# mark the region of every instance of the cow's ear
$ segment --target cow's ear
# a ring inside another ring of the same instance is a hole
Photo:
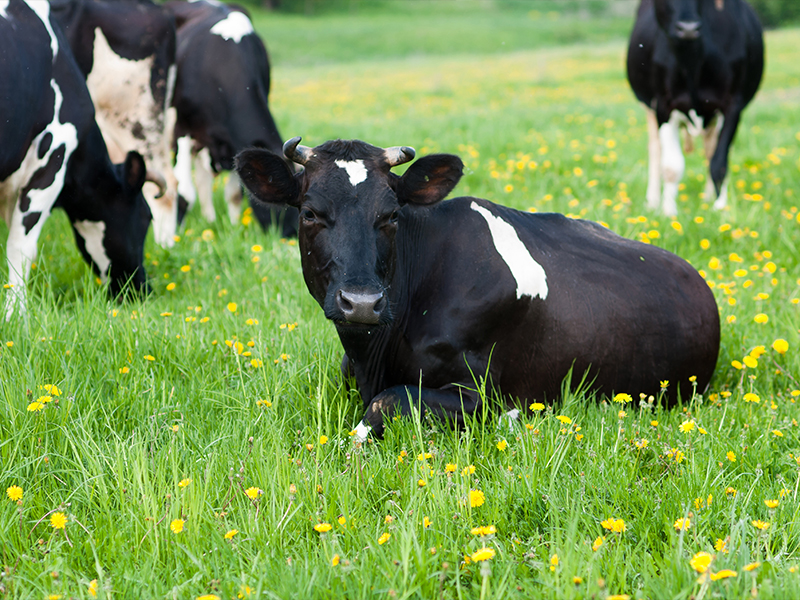
[[[138,152],[130,151],[126,157],[123,168],[123,175],[125,184],[133,193],[138,193],[141,189],[145,182],[147,173],[144,159]]]
[[[235,161],[235,168],[245,186],[254,198],[264,203],[281,205],[286,204],[299,207],[299,191],[300,187],[296,178],[291,172],[284,159],[269,151],[258,148],[245,149],[237,155]]]
[[[411,165],[407,171],[395,181],[395,189],[399,202],[403,204],[429,205],[440,201],[449,194],[461,178],[463,171],[463,163],[458,156],[446,154],[433,154],[421,158]]]

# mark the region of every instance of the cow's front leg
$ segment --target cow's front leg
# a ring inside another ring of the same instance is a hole
[[[717,194],[717,198],[713,205],[715,209],[721,210],[727,206],[727,175],[729,150],[735,136],[741,114],[741,103],[737,102],[735,106],[724,116],[724,122],[719,133],[717,144],[714,152],[710,160],[710,172]]]
[[[368,406],[364,417],[356,429],[356,441],[363,441],[370,432],[381,438],[384,432],[386,419],[391,419],[395,414],[408,415],[412,413],[412,407],[420,411],[429,410],[437,417],[459,425],[463,424],[465,415],[473,414],[481,404],[477,391],[458,386],[451,385],[436,389],[402,385],[387,389],[375,396]]]

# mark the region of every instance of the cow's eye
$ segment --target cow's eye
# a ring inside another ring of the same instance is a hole
[[[308,209],[304,209],[301,213],[301,217],[304,222],[308,223],[312,223],[317,221],[317,216],[312,210]]]
[[[399,210],[394,210],[390,216],[390,220],[389,218],[390,223],[395,224],[398,222],[399,216]]]

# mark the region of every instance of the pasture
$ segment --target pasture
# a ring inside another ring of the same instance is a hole
[[[628,19],[577,20],[551,11],[493,10],[478,2],[469,10],[403,2],[371,12],[313,17],[261,14],[255,19],[273,59],[272,110],[284,139],[300,134],[310,146],[338,137],[461,155],[468,168],[454,195],[475,195],[524,210],[556,211],[605,223],[615,232],[674,251],[700,269],[716,294],[722,321],[721,354],[712,384],[673,409],[571,394],[554,406],[534,407],[511,427],[486,414],[458,432],[426,417],[395,420],[383,441],[354,446],[350,432],[362,415],[361,399],[341,382],[339,339],[303,285],[296,242],[261,232],[247,211],[238,225],[204,222],[196,207],[172,250],[160,249],[148,238],[146,264],[153,293],[143,301],[111,302],[78,255],[66,217],[59,211],[46,223],[32,276],[28,317],[0,324],[0,598],[713,598],[787,598],[800,596],[800,194],[800,65],[796,59],[800,28],[768,32],[766,80],[743,118],[731,155],[730,207],[717,213],[701,195],[707,173],[699,147],[688,157],[675,220],[645,210],[647,136],[643,109],[636,103],[623,74]],[[219,186],[217,215],[225,215]]]

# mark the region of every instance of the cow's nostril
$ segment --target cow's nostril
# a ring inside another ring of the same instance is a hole
[[[701,26],[700,21],[680,21],[676,23],[676,28],[677,36],[682,39],[695,39],[699,37]]]

